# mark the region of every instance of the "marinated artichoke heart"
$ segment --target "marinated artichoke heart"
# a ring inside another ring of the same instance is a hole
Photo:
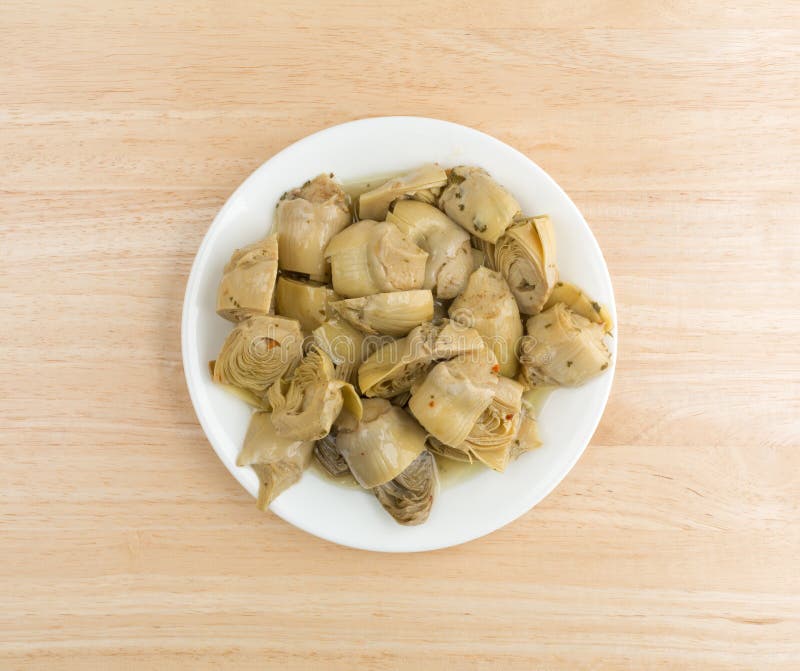
[[[396,337],[405,336],[416,326],[433,318],[433,298],[430,290],[414,290],[385,293],[378,293],[373,295],[334,302],[330,305],[334,312],[361,331],[368,334],[381,334]]]
[[[390,204],[398,198],[417,194],[426,202],[432,202],[435,196],[432,190],[442,187],[447,183],[447,176],[445,170],[434,164],[428,164],[409,172],[390,179],[379,187],[361,194],[358,200],[358,213],[360,219],[375,219],[382,220],[386,217]]]
[[[500,365],[500,374],[509,377],[514,377],[519,369],[516,354],[517,344],[523,332],[519,311],[516,301],[505,280],[498,272],[482,267],[471,274],[466,288],[460,296],[454,300],[449,309],[449,314],[452,319],[477,330],[494,353]]]
[[[300,480],[303,472],[309,464],[314,446],[314,442],[289,439],[278,435],[271,421],[269,412],[257,411],[252,415],[243,446],[236,462],[239,467],[250,466],[255,472],[260,482],[257,503],[258,509],[265,510],[273,500],[290,486]]]
[[[421,383],[414,386],[408,405],[410,411],[429,434],[448,446],[459,448],[467,439],[476,423],[495,397],[499,377],[497,373],[498,367],[494,354],[487,347],[475,352],[471,352],[437,364],[433,367]]]
[[[272,421],[278,434],[286,438],[301,440],[318,440],[327,435],[343,407],[357,417],[361,416],[361,400],[352,385],[336,377],[335,368],[328,355],[313,346],[302,361],[288,378],[281,378],[267,391],[267,398],[273,410]]]
[[[521,313],[533,315],[541,311],[556,284],[557,278],[555,234],[549,217],[545,215],[526,219],[512,224],[498,241],[494,250],[494,258],[495,266],[505,278],[516,300]]]
[[[367,490],[386,483],[400,475],[424,451],[426,436],[425,431],[403,410],[384,399],[364,399],[363,404],[363,414],[359,422],[351,415],[347,415],[349,421],[340,423],[337,438],[337,445],[357,482]]]
[[[470,248],[470,236],[439,210],[431,205],[413,200],[401,200],[396,203],[393,210],[387,216],[387,221],[394,223],[402,233],[406,235],[428,254],[423,288],[430,289],[441,299],[451,299],[458,295],[465,287],[473,265]]]
[[[276,312],[282,316],[289,318],[296,319],[304,332],[310,332],[321,325],[328,317],[328,303],[339,299],[332,289],[320,283],[303,281],[284,276],[277,279],[276,296]]]
[[[229,393],[235,396],[249,405],[254,408],[264,410],[271,410],[268,404],[263,397],[258,396],[252,391],[231,385],[222,383],[216,383]],[[209,372],[213,381],[216,362],[217,361],[213,360],[208,363]]]
[[[215,382],[248,390],[260,398],[273,383],[296,366],[302,356],[303,336],[297,321],[270,315],[265,316],[255,316],[238,324],[230,333],[224,343],[214,365],[213,378]]]
[[[440,196],[439,205],[448,216],[472,235],[482,240],[495,243],[509,226],[516,215],[520,213],[520,205],[510,193],[493,179],[482,168],[467,166],[459,166],[452,169],[449,174],[448,184]]]
[[[438,487],[438,471],[435,459],[429,451],[425,450],[399,475],[385,484],[375,487],[373,491],[381,505],[400,524],[410,526],[424,523],[428,518]]]
[[[462,450],[491,468],[501,472],[505,469],[509,461],[514,439],[517,435],[520,421],[523,386],[516,381],[503,377],[499,377],[494,397],[489,405],[480,416],[472,428],[464,443],[455,447]]]
[[[329,277],[329,267],[324,255],[324,250],[335,235],[350,224],[352,219],[346,194],[329,175],[322,174],[302,186],[287,193],[278,201],[275,218],[275,230],[278,236],[279,252],[279,266],[281,270],[307,274],[311,279],[325,282]]]
[[[422,288],[425,278],[425,270],[428,254],[420,248],[393,223],[364,220],[349,227],[334,237],[324,253],[331,263],[333,289],[341,296],[352,298],[383,292],[410,290]]]
[[[369,397],[393,398],[411,389],[414,383],[423,376],[436,360],[450,358],[459,354],[482,349],[484,344],[478,331],[445,319],[441,324],[424,323],[415,328],[404,338],[389,342],[368,357],[358,370],[359,384],[362,393]]]
[[[346,321],[339,318],[334,318],[326,321],[312,331],[311,337],[317,348],[326,353],[336,367],[337,377],[348,382],[355,383],[357,379],[357,370],[366,356],[365,335]]]
[[[317,440],[314,449],[314,455],[317,461],[330,476],[336,478],[341,477],[349,473],[349,468],[346,462],[336,446],[336,435],[332,432],[321,439]]]
[[[564,303],[558,303],[551,308],[529,319],[527,323],[527,335],[521,339],[519,348],[523,382],[531,386],[549,385],[578,386],[605,370],[610,363],[610,354],[604,342],[604,330],[602,325],[594,323],[571,310]]]
[[[613,328],[613,322],[607,309],[602,305],[588,297],[581,289],[571,283],[558,281],[555,286],[544,308],[549,309],[557,303],[563,303],[574,312],[595,323],[602,324],[606,333],[610,333]]]
[[[235,251],[223,271],[223,276],[218,289],[216,310],[217,314],[230,321],[238,322],[256,315],[266,315],[270,311],[278,267],[278,243],[275,235],[270,235],[265,239]]]

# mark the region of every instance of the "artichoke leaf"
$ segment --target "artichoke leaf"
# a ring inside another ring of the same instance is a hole
[[[426,194],[421,193],[425,191],[443,187],[447,181],[446,171],[436,164],[429,164],[390,179],[383,184],[376,188],[361,194],[358,199],[358,211],[360,219],[382,219],[386,217],[390,204],[395,200],[404,196],[418,194],[426,201],[431,202],[435,199],[433,192]]]
[[[333,311],[340,317],[364,333],[375,335],[381,334],[396,337],[406,336],[414,327],[433,318],[434,305],[431,290],[412,290],[386,293],[379,293],[368,296],[337,301],[331,304]]]
[[[579,288],[573,284],[559,281],[555,285],[547,302],[544,306],[547,310],[557,303],[563,303],[574,312],[595,323],[602,324],[606,333],[610,333],[613,328],[613,321],[606,307],[591,299]]]
[[[299,480],[309,464],[314,447],[314,442],[288,439],[279,435],[275,430],[270,418],[270,412],[258,411],[252,415],[242,448],[236,462],[239,467],[250,466],[259,478],[259,489],[257,505],[260,510],[266,510],[269,505],[277,496]]]

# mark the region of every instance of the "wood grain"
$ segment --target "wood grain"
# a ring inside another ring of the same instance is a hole
[[[372,2],[102,2],[25,3],[9,0],[0,6],[0,254],[0,428],[3,467],[0,476],[0,667],[4,669],[422,668],[427,669],[795,669],[800,667],[800,302],[800,7],[797,3],[595,2],[405,2],[402,7]],[[181,301],[192,258],[214,214],[238,183],[272,153],[310,132],[349,119],[385,114],[413,114],[445,118],[487,131],[533,157],[571,194],[593,227],[610,264],[620,315],[620,359],[610,405],[586,455],[554,493],[530,513],[495,534],[464,546],[415,556],[376,555],[335,547],[261,513],[216,459],[194,417],[183,380],[178,342]]]

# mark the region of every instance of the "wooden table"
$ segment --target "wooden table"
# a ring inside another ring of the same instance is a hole
[[[95,2],[31,3],[7,0],[0,9],[0,250],[2,476],[0,486],[0,669],[602,669],[798,669],[800,658],[800,4],[787,2],[691,3],[448,2],[287,2]],[[621,351],[611,402],[588,451],[553,494],[523,518],[486,538],[453,549],[418,555],[378,555],[336,547],[260,512],[215,456],[196,421],[182,377],[179,331],[181,303],[191,260],[215,213],[236,186],[268,156],[312,131],[347,120],[386,113],[441,117],[479,128],[521,149],[554,176],[580,206],[606,253],[618,298]]]

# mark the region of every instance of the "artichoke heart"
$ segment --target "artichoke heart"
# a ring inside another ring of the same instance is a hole
[[[436,360],[451,358],[459,354],[475,351],[483,348],[484,344],[480,335],[475,330],[445,319],[441,324],[424,323],[415,328],[404,338],[387,343],[367,358],[358,370],[359,386],[363,394],[370,397],[392,398],[410,390],[414,383],[423,376]]]
[[[507,281],[516,300],[521,313],[533,315],[541,311],[555,286],[557,278],[555,234],[549,217],[545,215],[526,219],[512,224],[498,241],[494,250],[495,267],[500,271]]]
[[[317,440],[314,449],[314,455],[317,461],[328,474],[334,478],[342,477],[350,472],[347,464],[336,445],[336,435],[332,432],[321,439]]]
[[[237,324],[227,337],[215,362],[213,374],[214,382],[241,388],[250,391],[260,398],[273,383],[286,373],[294,368],[302,357],[303,336],[298,321],[268,315],[253,317]]]
[[[431,289],[440,299],[451,299],[458,295],[465,287],[473,265],[470,248],[470,236],[438,209],[426,203],[413,200],[400,200],[387,216],[387,221],[394,223],[398,228],[428,254],[423,288]]]
[[[345,297],[354,298],[381,292],[410,290],[422,288],[425,280],[425,271],[428,254],[418,246],[393,223],[362,220],[346,229],[333,238],[325,251],[325,256],[330,259],[334,292]]]
[[[521,384],[508,378],[500,377],[492,401],[478,419],[463,444],[456,447],[466,452],[493,469],[502,472],[509,462],[511,449],[519,428],[523,388]]]
[[[223,271],[223,276],[218,289],[216,309],[217,314],[230,321],[239,322],[252,316],[269,314],[278,268],[278,243],[275,235],[270,235],[265,239],[235,251]]]
[[[460,355],[452,359],[438,363],[432,368],[423,381],[412,388],[412,395],[408,405],[410,411],[428,433],[446,445],[459,448],[468,437],[475,424],[491,403],[498,386],[498,364],[490,349],[484,348],[475,352]]]
[[[297,320],[304,332],[310,332],[321,325],[328,317],[328,303],[340,299],[329,287],[315,282],[307,282],[284,276],[277,279],[276,296],[276,311],[279,315]]]
[[[427,202],[432,202],[436,196],[433,190],[443,187],[447,181],[446,171],[436,164],[429,164],[390,179],[380,186],[374,189],[361,194],[358,200],[358,214],[361,219],[384,219],[392,202],[404,196],[412,196],[418,193],[420,198]]]
[[[433,318],[433,297],[430,290],[414,290],[385,293],[378,293],[368,296],[337,301],[331,304],[333,311],[345,320],[363,332],[369,334],[381,334],[396,337],[406,336],[414,327]]]
[[[473,272],[463,293],[453,301],[449,309],[449,314],[452,319],[477,330],[494,353],[500,365],[500,374],[509,377],[514,377],[519,369],[516,354],[517,344],[523,332],[519,311],[516,301],[501,273],[482,267]]]
[[[530,318],[527,323],[527,335],[520,340],[519,353],[523,381],[532,387],[546,385],[578,386],[605,370],[610,363],[610,353],[604,342],[604,330],[602,325],[592,322],[568,308],[564,303],[558,303],[543,312]]]
[[[265,510],[273,500],[290,486],[300,480],[303,472],[309,464],[314,447],[314,442],[289,439],[278,435],[271,421],[269,412],[257,411],[252,415],[243,446],[236,462],[239,467],[250,466],[255,472],[260,482],[257,503],[258,509]]]
[[[404,410],[383,399],[364,399],[363,404],[363,414],[359,422],[352,415],[348,415],[349,421],[340,423],[337,438],[337,446],[358,483],[367,490],[386,483],[400,475],[425,449],[426,433]]]
[[[606,333],[610,333],[613,328],[613,322],[606,307],[591,299],[579,288],[571,283],[558,281],[555,285],[549,298],[544,307],[547,309],[560,302],[565,304],[568,308],[594,323],[602,324]]]
[[[309,274],[312,280],[327,281],[329,274],[329,267],[324,255],[324,250],[332,238],[352,222],[347,196],[340,186],[328,175],[322,174],[298,188],[292,190],[283,195],[276,206],[275,229],[278,237],[280,270]]]
[[[342,319],[334,318],[326,321],[312,331],[311,336],[315,346],[328,355],[336,368],[338,378],[355,384],[358,369],[366,355],[365,335],[346,321]]]
[[[329,433],[343,406],[357,418],[361,416],[361,401],[352,385],[336,377],[335,368],[327,354],[313,346],[289,378],[282,378],[267,391],[267,398],[273,410],[272,421],[278,434],[284,437],[300,440],[320,440]]]
[[[495,243],[511,224],[513,219],[521,210],[519,203],[504,187],[499,184],[482,168],[468,166],[456,166],[448,174],[448,184],[440,196],[439,205],[449,217],[471,234],[482,240]]]
[[[400,524],[408,526],[422,524],[428,519],[438,487],[438,471],[436,462],[432,453],[425,450],[400,474],[390,481],[374,488],[373,492],[385,510]]]

